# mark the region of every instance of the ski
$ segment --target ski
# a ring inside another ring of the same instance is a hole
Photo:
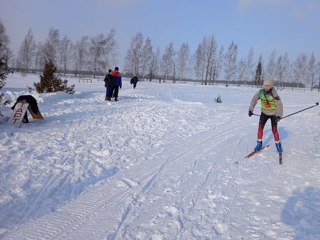
[[[254,151],[247,155],[245,158],[249,158],[255,155],[256,154],[257,154],[266,149],[271,145],[267,145],[263,147],[258,151]]]

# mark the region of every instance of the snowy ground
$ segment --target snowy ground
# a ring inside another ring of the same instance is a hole
[[[0,239],[105,239],[261,239],[320,239],[320,107],[316,107],[283,120],[278,124],[284,150],[284,165],[279,165],[269,122],[265,129],[264,144],[271,144],[270,148],[249,160],[243,157],[255,147],[258,117],[247,117],[249,103],[257,88],[247,87],[202,86],[191,84],[180,84],[139,82],[135,91],[126,80],[120,92],[119,102],[105,102],[103,82],[95,80],[91,84],[79,83],[77,79],[69,78],[69,83],[76,83],[76,94],[72,95],[61,93],[42,94],[32,93],[36,97],[45,120],[30,122],[17,129],[5,124],[0,124]],[[287,89],[279,92],[284,104],[285,115],[309,106],[320,100],[319,92]],[[31,75],[24,77],[16,74],[9,76],[3,89],[10,98],[14,99],[21,94],[27,94],[26,87],[39,80],[38,76]],[[212,100],[220,94],[223,102],[219,105]],[[7,107],[1,111],[9,117],[11,110]],[[259,105],[255,110],[259,114]]]

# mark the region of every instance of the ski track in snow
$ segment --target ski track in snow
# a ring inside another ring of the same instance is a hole
[[[226,103],[221,105],[210,102],[215,95],[202,86],[140,83],[135,91],[124,87],[120,92],[120,102],[103,102],[103,93],[96,91],[85,91],[73,95],[49,94],[37,97],[46,120],[38,122],[33,121],[19,129],[1,125],[1,145],[0,152],[4,153],[0,166],[0,239],[236,239],[320,239],[320,182],[318,175],[320,169],[319,158],[320,116],[311,111],[280,122],[279,129],[284,147],[284,164],[279,166],[270,127],[265,129],[264,144],[272,144],[269,149],[250,159],[243,158],[254,146],[258,119],[246,117],[248,102],[256,90],[214,87],[211,91],[220,92]],[[293,93],[282,92],[284,104]],[[289,111],[294,110],[296,106],[288,105]]]

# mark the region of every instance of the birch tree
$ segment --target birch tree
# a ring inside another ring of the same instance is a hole
[[[276,63],[275,68],[274,74],[275,76],[275,80],[277,80],[282,89],[283,87],[284,89],[284,82],[286,81],[287,77],[289,74],[289,69],[290,65],[288,55],[288,53],[285,53],[284,56],[279,56]]]
[[[167,47],[166,45],[162,59],[161,66],[162,72],[165,78],[165,80],[168,80],[168,77],[172,77],[174,72],[174,60],[175,52],[174,47],[172,41]]]
[[[236,44],[232,41],[225,56],[225,78],[228,82],[234,80],[235,80],[237,68],[237,60],[238,48]]]
[[[318,84],[318,92],[320,92],[320,61],[319,61],[316,66],[316,72]]]
[[[155,78],[157,75],[159,78],[160,64],[160,50],[158,47],[154,53],[153,52],[151,64],[150,66],[149,79],[150,83],[154,77]]]
[[[254,71],[255,73],[254,66],[254,51],[252,47],[251,47],[247,56],[246,61],[246,70],[244,76],[244,80],[249,81],[255,80],[254,79]]]
[[[34,57],[36,52],[36,43],[34,39],[34,36],[32,32],[31,28],[30,28],[21,45],[20,48],[18,55],[18,60],[17,60],[19,64],[19,69],[22,71],[23,75],[27,74],[33,66]]]
[[[141,72],[142,58],[143,40],[144,42],[142,33],[138,32],[131,40],[131,42],[130,47],[127,53],[125,61],[125,68],[126,72],[130,74],[139,76],[140,72]]]
[[[306,69],[307,61],[307,56],[303,53],[299,55],[294,63],[293,70],[296,84],[297,83],[298,88],[302,86],[301,83],[304,84],[305,84]]]
[[[307,75],[306,75],[307,77],[306,82],[310,84],[311,90],[311,92],[315,84],[316,67],[316,60],[314,55],[313,52],[308,61],[307,68]]]
[[[186,76],[188,68],[190,55],[189,45],[187,43],[183,43],[180,48],[177,55],[177,70],[179,79],[181,82],[181,80],[186,78]]]
[[[69,63],[71,59],[72,51],[72,43],[70,39],[69,40],[66,36],[60,41],[59,48],[59,69],[63,71],[64,75],[67,73]]]
[[[89,44],[89,38],[88,36],[84,36],[75,44],[74,49],[75,62],[74,60],[75,75],[76,75],[80,72],[84,71],[85,64],[88,62]]]
[[[116,65],[118,59],[117,58],[117,48],[118,46],[116,40],[115,41],[116,30],[112,28],[106,37],[106,43],[104,46],[104,57],[105,59],[103,69],[108,70],[106,69],[111,67],[109,66]]]
[[[42,56],[44,57],[44,62],[47,63],[51,60],[56,64],[57,62],[57,58],[59,46],[60,41],[59,40],[59,30],[54,29],[50,29],[48,37],[45,43],[42,48],[42,52],[43,52]]]
[[[142,50],[142,60],[141,69],[142,77],[144,78],[149,75],[149,76],[152,75],[152,67],[153,53],[153,49],[152,42],[150,38],[147,38],[144,43]]]
[[[202,85],[204,77],[205,60],[204,62],[205,56],[205,47],[202,41],[198,46],[193,58],[194,62],[195,75],[198,81],[199,79]]]
[[[208,83],[208,81],[210,81],[213,74],[213,64],[216,59],[217,51],[217,43],[214,36],[210,36],[209,38],[205,38],[203,41],[204,49],[205,50],[204,55],[205,59],[204,60],[205,67],[204,69],[205,73],[204,74],[204,84],[207,85]]]
[[[268,65],[267,63],[266,70],[266,76],[272,79],[273,79],[275,74],[276,58],[276,52],[277,51],[273,50],[269,58]]]
[[[225,47],[221,46],[217,58],[214,59],[213,63],[211,77],[212,83],[214,83],[220,76],[222,71],[223,65],[224,52],[224,48]]]

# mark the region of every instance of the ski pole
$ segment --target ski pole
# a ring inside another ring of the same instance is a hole
[[[315,105],[308,107],[298,111],[285,116],[280,119],[283,119],[293,115],[301,112],[309,109],[315,107],[319,105],[319,102],[316,102]]]

